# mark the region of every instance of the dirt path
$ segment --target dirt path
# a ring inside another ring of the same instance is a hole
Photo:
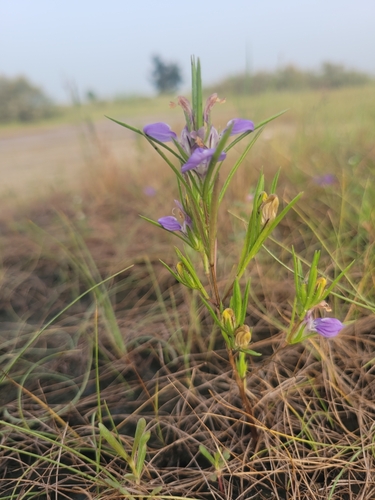
[[[98,153],[98,149],[103,148],[108,151],[119,161],[129,154],[131,144],[135,140],[130,132],[107,119],[103,119],[93,124],[80,124],[56,125],[49,128],[36,126],[17,130],[0,130],[0,194],[2,199],[24,197],[29,195],[33,196],[57,189],[73,189],[77,186],[77,182],[84,173],[84,170]]]

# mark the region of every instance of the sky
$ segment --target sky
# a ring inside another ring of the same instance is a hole
[[[152,68],[151,59],[156,53],[166,62],[176,62],[181,67],[186,87],[189,82],[190,58],[193,54],[201,59],[204,83],[212,84],[227,76],[247,71],[272,70],[291,64],[304,69],[318,69],[322,62],[332,62],[375,75],[375,0],[215,0],[190,0],[186,1],[150,0],[0,0],[0,74],[9,77],[24,75],[33,83],[41,87],[50,97],[59,102],[69,102],[68,87],[74,85],[82,95],[91,90],[100,97],[109,98],[120,95],[149,94],[153,92],[150,76]]]

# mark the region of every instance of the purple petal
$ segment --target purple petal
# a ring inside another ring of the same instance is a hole
[[[208,164],[211,159],[215,153],[216,149],[214,148],[207,149],[201,148],[197,148],[193,153],[188,160],[182,167],[181,172],[184,173],[189,170],[193,169],[197,167],[203,163]],[[223,161],[226,157],[226,153],[222,152],[219,157],[217,161]]]
[[[324,337],[328,338],[336,336],[344,327],[344,325],[338,319],[334,318],[318,318],[313,321],[312,329]]]
[[[168,124],[161,122],[151,124],[147,125],[143,128],[143,132],[147,135],[161,142],[169,142],[173,140],[178,138],[175,132],[173,132]]]
[[[225,130],[231,125],[233,125],[230,135],[235,135],[254,130],[254,124],[252,121],[244,119],[240,119],[236,118],[231,120],[227,123],[227,127]]]
[[[219,133],[217,131],[213,126],[211,126],[208,138],[207,139],[207,145],[209,148],[213,148],[217,147],[218,144],[220,139]]]
[[[194,142],[191,138],[190,133],[187,126],[185,126],[182,131],[181,133],[180,142],[181,145],[188,155],[192,154],[191,153],[191,147]]]
[[[183,230],[181,225],[175,217],[171,216],[166,216],[159,219],[158,218],[158,223],[165,229],[169,231],[179,231]]]

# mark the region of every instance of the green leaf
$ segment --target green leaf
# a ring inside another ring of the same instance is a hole
[[[272,182],[271,187],[270,194],[276,193],[277,184],[281,169],[279,167],[279,169],[276,174]]]
[[[261,122],[255,126],[254,130],[256,130],[262,127],[268,123],[274,120],[287,112],[289,110],[288,108],[276,114],[265,120]]]
[[[130,464],[131,460],[131,458],[127,453],[122,446],[107,428],[101,423],[98,424],[100,435],[107,441],[114,451],[123,458],[124,458],[127,463]]]
[[[214,466],[216,465],[214,457],[210,454],[210,453],[203,445],[199,445],[199,450],[204,457]]]
[[[201,296],[201,300],[202,300],[211,316],[219,328],[223,331],[223,327],[220,321],[217,316],[212,307],[209,303],[205,298]]]
[[[252,350],[248,349],[241,349],[241,352],[254,356],[262,356],[262,354]]]
[[[245,259],[241,258],[237,273],[237,277],[240,278],[244,272],[247,266],[252,259],[258,252],[263,243],[275,227],[276,227],[286,214],[300,198],[303,193],[299,193],[282,211],[271,223],[264,227],[264,228],[259,235],[256,241],[249,250],[247,255],[245,255]]]
[[[144,463],[147,451],[147,448],[146,443],[142,442],[142,444],[140,444],[137,456],[136,465],[136,472],[138,477],[140,477],[142,473],[142,471],[144,467]],[[151,435],[148,435],[147,440],[147,442],[150,436]]]
[[[218,202],[219,188],[219,179],[218,174],[215,178],[215,182],[213,187],[211,199],[211,205],[208,212],[210,214],[209,221],[209,262],[212,267],[216,266],[217,240],[217,230],[218,214],[219,206]]]
[[[221,203],[226,191],[227,190],[232,179],[241,164],[247,155],[248,153],[255,143],[262,131],[261,129],[253,138],[247,146],[241,155],[232,168],[225,181],[220,193],[219,199],[219,203]],[[224,151],[228,151],[231,147],[227,147]],[[233,144],[232,142],[230,146]]]
[[[244,324],[246,316],[248,303],[250,288],[250,280],[248,280],[246,284],[245,290],[243,298],[242,307],[241,311],[240,324]]]
[[[162,486],[157,486],[159,487],[156,487],[151,491],[150,496],[151,497],[159,493],[160,493],[161,489],[162,491]]]
[[[260,217],[258,212],[260,195],[264,189],[264,175],[262,174],[258,177],[258,181],[254,195],[253,206],[249,221],[247,227],[246,233],[240,258],[239,260],[238,269],[242,267],[245,260],[248,254],[250,249],[255,241],[259,233]]]
[[[316,285],[316,281],[318,276],[318,265],[320,257],[320,251],[315,251],[314,254],[310,269],[307,286],[307,295],[305,304],[305,308],[309,309],[313,299]]]
[[[133,446],[132,451],[132,459],[134,459],[136,453],[143,434],[146,427],[146,421],[143,417],[138,420],[134,438]]]
[[[332,282],[331,285],[327,288],[325,293],[323,296],[324,300],[326,298],[338,282],[348,271],[352,266],[354,264],[355,260],[353,260]]]
[[[175,246],[175,251],[178,257],[183,263],[184,264],[196,285],[196,287],[205,298],[209,298],[209,296],[202,284],[197,274],[191,261],[188,257],[183,255],[181,251],[176,247]],[[180,278],[179,281],[181,281]]]
[[[280,116],[289,110],[287,109],[261,122],[255,126],[254,131],[263,127],[268,123],[272,121]],[[247,131],[242,134],[236,138],[233,142],[231,142],[225,150],[227,152],[239,142],[243,140],[247,135],[248,135],[253,132],[252,131]]]
[[[242,298],[239,280],[236,278],[234,281],[233,285],[232,298],[231,296],[230,306],[233,310],[235,315],[237,325],[241,325],[242,324],[241,320],[242,316]]]
[[[223,152],[226,143],[230,135],[231,131],[233,127],[233,123],[225,132],[222,136],[215,150],[215,152],[210,161],[206,174],[203,186],[203,194],[202,196],[204,200],[207,200],[208,191],[211,183],[211,180],[214,169],[219,159],[220,154]],[[220,193],[219,201],[221,202],[222,198]],[[218,172],[220,168],[219,165]]]
[[[195,128],[197,130],[203,126],[203,121],[202,98],[202,88],[201,67],[199,58],[195,61],[194,55],[191,59],[192,81],[192,105],[194,114]]]
[[[298,300],[298,302],[302,305],[301,285],[300,281],[302,276],[301,267],[301,263],[296,254],[293,245],[292,247],[292,252],[294,268],[294,280],[295,284],[296,296]]]
[[[142,219],[148,222],[157,227],[162,229],[167,232],[172,234],[173,236],[177,237],[187,244],[191,247],[191,245],[188,239],[185,238],[176,231],[169,231],[164,228],[163,227],[163,226],[156,221],[153,220],[145,216],[141,215],[139,215]]]
[[[174,276],[177,281],[183,284],[184,284],[179,275],[170,268],[165,262],[160,259],[159,260],[166,269]]]
[[[150,142],[151,144],[154,143],[164,148],[172,154],[177,158],[178,158],[180,162],[184,163],[184,159],[183,157],[178,155],[175,151],[164,143],[147,135],[141,130],[131,126],[127,124],[105,115],[105,117],[117,124],[126,128],[142,136]]]

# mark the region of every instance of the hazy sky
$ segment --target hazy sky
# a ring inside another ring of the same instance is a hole
[[[271,69],[292,63],[304,68],[316,69],[324,61],[344,64],[349,67],[375,74],[375,0],[188,0],[182,1],[158,0],[0,0],[0,73],[11,77],[22,74],[43,87],[50,96],[61,101],[67,99],[66,82],[74,82],[83,94],[90,88],[100,96],[109,97],[118,94],[149,93],[152,89],[149,79],[152,54],[159,54],[164,60],[178,62],[182,68],[186,83],[189,78],[190,55],[194,54],[202,59],[204,83],[213,83],[226,75],[242,72],[248,67],[252,70]]]

